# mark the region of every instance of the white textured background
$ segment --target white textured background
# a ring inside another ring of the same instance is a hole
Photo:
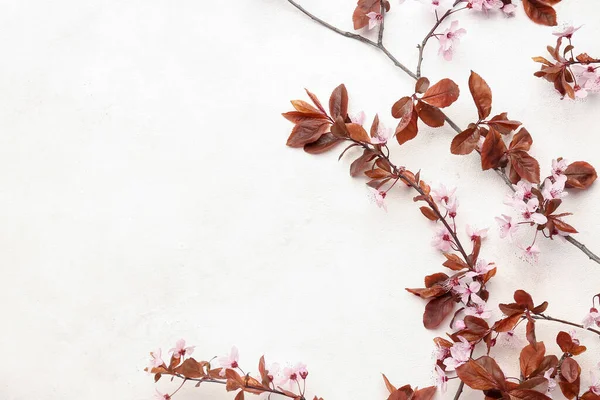
[[[280,117],[293,98],[304,98],[304,86],[326,100],[331,90],[343,81],[349,87],[352,111],[378,112],[391,127],[390,104],[411,91],[414,82],[373,49],[324,30],[282,0],[208,2],[203,0],[4,1],[0,2],[0,259],[2,271],[0,349],[0,398],[14,400],[53,399],[149,399],[155,391],[151,378],[143,372],[149,351],[159,346],[166,350],[181,336],[197,346],[196,355],[208,358],[226,353],[233,343],[240,347],[242,367],[253,372],[261,353],[269,360],[308,363],[310,392],[328,400],[384,398],[385,392],[379,373],[384,371],[395,384],[430,385],[432,336],[420,326],[424,303],[403,291],[405,286],[419,286],[425,274],[439,271],[442,257],[428,245],[433,232],[403,189],[391,195],[387,215],[368,201],[363,180],[348,177],[348,158],[338,163],[336,154],[310,156],[284,146],[291,124]],[[457,14],[467,32],[452,64],[438,58],[435,42],[427,49],[424,72],[432,81],[449,76],[463,88],[462,96],[448,112],[463,127],[477,115],[466,87],[470,68],[482,74],[494,91],[494,110],[525,122],[535,141],[532,152],[546,169],[556,156],[599,163],[597,119],[599,96],[583,102],[561,101],[548,83],[532,76],[537,67],[531,60],[553,42],[552,29],[533,25],[519,9],[516,19]],[[550,315],[580,320],[588,309],[590,296],[600,291],[600,268],[572,246],[540,241],[544,253],[538,266],[521,261],[515,247],[499,239],[492,217],[506,210],[501,201],[508,190],[495,174],[480,172],[477,158],[452,156],[448,150],[453,131],[448,127],[422,130],[418,138],[402,147],[392,144],[393,158],[431,180],[457,186],[461,204],[459,223],[493,226],[482,256],[498,263],[499,272],[491,287],[491,302],[508,301],[516,288],[528,288],[535,299],[551,301]],[[414,68],[417,44],[433,23],[433,16],[416,2],[393,4],[386,31],[386,43],[398,58]],[[595,0],[566,0],[558,8],[561,21],[586,25],[576,36],[576,48],[598,55],[600,4]],[[569,220],[581,231],[577,238],[600,252],[599,184],[593,190],[570,197],[563,208],[576,212]],[[354,0],[300,0],[306,7],[340,27],[350,29]],[[184,388],[179,399],[231,399],[223,387]],[[590,335],[580,335],[592,348],[583,359],[586,367],[599,360],[598,342]],[[540,336],[551,342],[559,326],[553,328]],[[176,383],[160,382],[161,391],[174,390]]]

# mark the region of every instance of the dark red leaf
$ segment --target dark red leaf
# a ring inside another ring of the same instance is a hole
[[[426,305],[425,310],[423,317],[423,323],[426,329],[433,329],[438,327],[443,321],[452,311],[454,307],[454,300],[451,294],[447,294],[443,296],[432,300]]]
[[[484,170],[496,168],[500,166],[500,162],[506,151],[506,146],[500,134],[494,129],[490,129],[483,144],[481,153],[482,169]]]
[[[316,141],[305,145],[304,147],[304,151],[310,154],[319,154],[327,151],[331,149],[337,145],[343,142],[343,140],[337,138],[331,133],[327,133],[322,136]]]
[[[460,93],[459,87],[450,79],[445,78],[429,88],[423,95],[422,100],[431,105],[436,107],[443,108],[448,106],[455,102],[458,98]]]
[[[453,138],[451,145],[451,154],[462,155],[469,154],[475,149],[476,149],[479,141],[480,135],[479,129],[475,126],[473,126],[468,128]]]
[[[587,189],[597,179],[597,175],[596,171],[594,167],[588,163],[583,161],[578,161],[570,164],[565,171],[565,174],[567,177],[566,187],[570,188],[583,189]]]
[[[410,140],[415,138],[418,132],[417,119],[417,112],[413,110],[410,120],[406,126],[401,130],[396,129],[396,137],[399,144],[401,145]]]
[[[339,115],[345,120],[347,116],[348,104],[348,95],[347,90],[344,84],[342,84],[335,88],[330,97],[329,104],[330,114],[333,119],[336,119]]]
[[[469,88],[474,101],[478,111],[479,119],[481,120],[489,116],[492,108],[492,93],[490,88],[483,78],[472,70],[469,80]]]
[[[555,10],[550,6],[546,4],[539,0],[523,0],[523,7],[527,15],[533,22],[544,25],[551,26],[557,26],[557,16]]]

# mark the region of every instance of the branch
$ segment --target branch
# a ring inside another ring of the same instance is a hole
[[[312,14],[293,0],[285,0],[290,4],[319,24],[336,33],[345,37],[359,41],[381,50],[395,65],[415,80],[419,79],[418,75],[408,68],[394,57],[382,43],[383,37],[383,20],[379,33],[381,37],[381,41],[377,43],[363,36],[342,30],[328,23],[322,19]],[[566,240],[584,253],[592,260],[600,265],[600,258],[592,252],[583,244],[569,236]],[[502,179],[509,188],[514,191],[511,181],[502,168],[495,168],[494,170]],[[445,121],[458,133],[464,131],[444,113],[442,111]]]
[[[183,379],[185,384],[185,381],[192,381],[200,383],[214,383],[224,385],[228,384],[226,380],[219,380],[211,378],[188,378],[183,375],[179,374],[174,374],[171,376],[177,377]],[[273,389],[268,389],[264,387],[256,387],[249,385],[247,385],[240,389],[248,388],[249,389],[258,390],[291,398],[304,400],[304,396],[295,396],[297,395],[292,396],[281,391]]]
[[[416,46],[419,50],[418,62],[416,72],[417,77],[421,77],[421,68],[423,60],[423,55],[424,49],[426,45],[430,38],[434,36],[436,30],[444,20],[452,14],[459,11],[466,9],[466,7],[458,10],[453,9],[464,0],[456,0],[451,9],[447,10],[442,16],[441,18],[437,18],[437,20],[435,24],[422,41],[422,42]]]
[[[584,326],[583,325],[564,320],[555,318],[542,314],[536,314],[538,315],[533,315],[532,318],[538,320],[544,320],[556,322],[586,330],[590,331],[600,336],[600,330],[595,329],[591,328],[584,328]]]

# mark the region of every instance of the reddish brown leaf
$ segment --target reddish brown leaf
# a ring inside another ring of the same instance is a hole
[[[458,98],[460,93],[459,88],[451,79],[445,78],[429,88],[423,95],[422,100],[431,105],[436,107],[443,108],[448,106],[455,102]]]
[[[528,292],[518,289],[520,290],[516,290],[513,296],[514,299],[517,304],[522,306],[525,307],[530,310],[534,308],[534,304],[533,300],[531,296]]]
[[[490,88],[484,79],[479,75],[471,70],[471,74],[469,80],[469,88],[474,101],[478,111],[479,119],[481,120],[488,117],[491,111],[492,105],[492,93]]]
[[[347,116],[348,102],[348,95],[347,90],[344,84],[342,84],[335,88],[330,97],[329,104],[330,114],[333,119],[335,119],[339,116],[345,120]]]
[[[431,400],[434,396],[436,392],[437,388],[434,386],[430,386],[415,391],[414,395],[411,400]]]
[[[570,383],[565,380],[559,380],[559,385],[562,392],[565,397],[570,400],[575,398],[579,395],[580,389],[580,377],[578,377],[574,382]]]
[[[389,172],[379,168],[369,170],[365,171],[365,175],[373,179],[381,179],[386,178],[390,176]]]
[[[452,270],[458,271],[463,269],[468,268],[468,266],[460,257],[455,254],[449,253],[444,253],[444,257],[445,256],[447,260],[442,265]]]
[[[535,23],[550,26],[557,26],[557,16],[555,10],[550,6],[545,4],[539,0],[523,0],[523,7],[528,17]]]
[[[385,374],[382,374],[386,387],[390,393],[391,394],[398,390],[397,389],[394,385],[392,385],[388,379]]]
[[[580,400],[600,400],[600,395],[598,395],[594,393],[590,390],[589,390],[583,394],[580,398]]]
[[[539,164],[536,159],[531,156],[525,151],[510,151],[508,154],[512,169],[523,179],[532,183],[540,183],[540,169]]]
[[[375,12],[380,13],[381,11],[380,4],[380,0],[360,0],[357,2],[357,6],[353,14],[353,19],[354,29],[357,30],[367,26],[369,23],[369,19],[366,15],[371,12]]]
[[[480,135],[479,129],[475,126],[473,126],[468,128],[453,138],[451,145],[451,154],[462,155],[469,154],[475,149],[476,149],[479,141]]]
[[[485,335],[489,333],[489,327],[486,321],[478,317],[468,315],[464,318],[465,328],[451,335],[451,338],[456,341],[460,341],[459,337],[463,337],[467,340],[471,342],[475,342],[483,338]]]
[[[410,140],[415,138],[418,132],[417,119],[417,115],[416,111],[413,111],[409,123],[400,131],[396,128],[396,137],[399,144],[401,145]]]
[[[324,108],[319,100],[316,95],[311,92],[307,89],[305,89],[305,90],[309,97],[315,105],[320,111],[323,114],[324,118],[327,114],[326,110]]]
[[[515,134],[513,138],[509,147],[510,151],[529,151],[530,148],[533,142],[532,138],[528,131],[524,128],[521,128],[518,133]]]
[[[594,167],[588,163],[583,161],[578,161],[570,164],[565,171],[565,174],[567,177],[566,187],[570,188],[583,189],[587,189],[597,179],[597,175],[596,171]]]
[[[318,113],[307,113],[296,111],[290,111],[292,112],[282,113],[282,116],[287,119],[287,120],[296,124],[303,122],[303,121],[316,119],[327,120],[326,116],[322,114]]]
[[[503,135],[507,135],[518,128],[521,124],[521,122],[508,119],[506,112],[500,114],[495,116],[487,122],[488,125],[496,130]]]
[[[319,110],[308,103],[302,100],[292,100],[291,103],[292,105],[298,112],[312,114],[316,114],[321,115],[320,111]]]
[[[327,151],[331,149],[337,145],[343,142],[343,140],[337,138],[331,133],[327,133],[322,136],[316,141],[305,145],[304,147],[304,151],[310,154],[319,154]]]
[[[370,143],[371,139],[369,135],[366,131],[361,125],[353,123],[347,123],[346,126],[351,138],[356,141],[368,143]]]
[[[433,329],[438,327],[443,321],[452,311],[454,307],[454,300],[451,294],[447,294],[443,296],[432,300],[426,305],[425,310],[423,317],[423,323],[426,329]]]
[[[420,94],[425,93],[428,89],[430,85],[430,81],[426,77],[422,77],[417,80],[415,87],[415,92]]]
[[[476,390],[504,390],[506,385],[505,381],[505,377],[502,371],[494,359],[488,356],[484,356],[476,360],[470,360],[466,363],[458,367],[456,371],[461,381],[462,381],[468,386]]]
[[[367,164],[375,157],[371,150],[365,149],[362,155],[353,162],[350,167],[350,175],[354,177],[360,174],[367,168]]]
[[[409,97],[405,96],[400,99],[394,103],[391,110],[392,116],[397,119],[402,118],[408,115],[411,115],[413,110],[414,105],[413,100]]]
[[[535,390],[527,389],[516,389],[508,392],[511,400],[551,400],[551,398]]]
[[[528,319],[526,327],[526,337],[529,343],[535,347],[537,344],[536,334],[535,329],[535,324],[534,320]]]
[[[500,320],[495,323],[492,329],[497,332],[507,332],[512,330],[521,318],[522,314],[517,313]]]
[[[377,113],[374,118],[373,122],[370,129],[370,137],[372,138],[376,137],[378,132],[380,121]]]
[[[573,341],[571,335],[566,332],[562,331],[558,333],[558,334],[556,339],[557,343],[561,349],[564,353],[570,353],[573,355],[578,355],[582,353],[586,350],[586,347],[580,345]]]
[[[439,108],[429,105],[421,101],[417,101],[416,110],[419,117],[425,124],[431,127],[439,127],[443,126],[445,121],[445,117]]]
[[[547,217],[555,227],[561,231],[569,233],[578,233],[578,232],[574,227],[567,223],[563,221],[559,218],[555,216],[551,215]]]
[[[243,391],[238,392],[234,400],[244,400],[244,391],[242,390]]]
[[[506,146],[500,134],[494,129],[490,129],[483,144],[481,153],[482,169],[484,170],[496,168],[500,165],[500,162],[506,151]]]
[[[575,382],[580,376],[581,369],[578,363],[571,357],[568,357],[563,360],[560,370],[563,377],[571,384]]]
[[[530,344],[523,348],[520,354],[520,367],[522,375],[527,378],[533,374],[533,372],[537,370],[541,364],[544,358],[546,349],[543,342],[539,342],[534,346]]]
[[[316,141],[329,129],[329,123],[319,119],[312,119],[303,121],[294,127],[287,141],[287,145],[291,147],[297,148]]]
[[[420,206],[420,210],[425,217],[432,221],[436,221],[438,220],[438,216],[435,213],[430,207],[426,206],[422,206],[421,208]]]

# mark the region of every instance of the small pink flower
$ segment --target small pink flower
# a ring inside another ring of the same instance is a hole
[[[363,125],[366,119],[366,117],[364,111],[360,111],[359,113],[355,114],[349,115],[351,122],[356,124]]]
[[[554,182],[549,178],[545,178],[542,194],[545,200],[561,199],[568,195],[564,190],[567,179],[566,175],[558,175],[558,177],[554,178]]]
[[[158,400],[171,400],[171,396],[168,394],[163,394],[156,390],[155,398]]]
[[[578,85],[575,85],[573,89],[574,89],[575,98],[579,99],[583,99],[587,97],[588,95],[588,91],[584,88]]]
[[[508,238],[512,242],[514,235],[518,229],[518,225],[512,223],[512,217],[502,214],[502,218],[500,217],[495,217],[495,221],[496,220],[500,226],[500,238]]]
[[[518,247],[522,249],[524,253],[523,254],[526,260],[536,263],[539,261],[539,257],[540,251],[537,245],[534,244],[526,247],[519,244]]]
[[[374,144],[385,144],[391,136],[393,130],[386,128],[380,121],[377,132],[373,138],[371,138],[371,143]]]
[[[492,311],[486,308],[486,302],[477,295],[472,293],[471,299],[473,306],[466,307],[464,311],[466,315],[470,315],[478,317],[483,319],[487,319],[491,317]]]
[[[299,363],[296,365],[296,369],[298,373],[303,380],[307,380],[306,379],[308,375],[308,371],[305,364],[301,363]]]
[[[451,356],[445,359],[443,363],[446,367],[446,371],[453,371],[459,366],[465,363],[469,360],[470,356],[470,352],[472,347],[470,343],[463,337],[459,335],[460,342],[454,343],[450,350]]]
[[[153,368],[157,368],[164,365],[165,364],[161,356],[162,356],[162,351],[161,349],[157,349],[157,350],[150,353],[151,357],[149,368],[150,370]]]
[[[508,4],[507,4],[502,7],[502,11],[503,11],[505,15],[509,16],[513,16],[514,15],[517,8],[515,4],[510,3]]]
[[[195,346],[191,346],[187,347],[185,346],[186,342],[184,339],[181,339],[176,342],[176,346],[168,351],[170,352],[168,353],[172,353],[173,357],[178,358],[185,357],[186,355],[190,355],[193,353]]]
[[[222,369],[220,373],[220,376],[224,377],[226,373],[226,369],[235,369],[239,367],[239,352],[236,346],[233,346],[228,356],[218,357],[217,361]]]
[[[511,344],[515,342],[516,340],[516,336],[514,330],[509,330],[509,331],[502,333],[501,334],[502,339],[507,343]]]
[[[464,320],[456,320],[454,323],[453,329],[456,331],[459,331],[466,328],[466,324],[465,324]]]
[[[524,220],[524,221],[534,223],[540,225],[544,225],[547,221],[547,217],[542,214],[537,212],[539,205],[539,200],[536,198],[531,198],[526,204],[524,201],[516,202],[514,206],[515,210],[520,213]]]
[[[370,193],[369,197],[374,201],[379,208],[383,208],[387,213],[387,206],[385,202],[386,194],[387,196],[386,192],[375,189],[376,188],[369,187]]]
[[[482,11],[487,12],[494,9],[500,9],[505,5],[501,0],[470,0],[467,7],[478,11]]]
[[[289,385],[290,388],[296,387],[299,381],[302,377],[300,372],[304,370],[307,375],[306,367],[302,364],[298,364],[294,367],[285,367],[281,378],[277,386],[282,386]]]
[[[590,311],[585,317],[582,323],[585,330],[596,324],[600,325],[600,314],[596,308],[591,308]]]
[[[435,367],[436,376],[435,374],[435,383],[442,393],[444,393],[447,391],[447,387],[448,377],[447,377],[445,372],[437,365]]]
[[[581,28],[583,26],[580,26],[576,28],[571,25],[569,25],[564,27],[562,31],[554,32],[553,31],[553,35],[560,37],[564,37],[565,38],[570,39],[574,33],[575,32]]]
[[[548,384],[547,392],[549,392],[553,391],[557,384],[555,379],[552,378],[552,374],[554,373],[554,368],[549,368],[544,374],[544,378],[547,380]]]
[[[595,395],[600,396],[600,380],[591,370],[590,372],[591,384],[589,388],[591,392],[593,392]]]
[[[461,281],[461,285],[454,289],[457,293],[461,295],[461,299],[464,304],[467,304],[472,295],[476,295],[481,289],[481,285],[478,281],[473,281],[469,283],[465,283],[464,281]]]
[[[437,37],[440,43],[439,54],[443,56],[447,61],[451,61],[453,54],[453,49],[458,45],[460,41],[460,37],[466,34],[466,30],[462,28],[458,29],[458,21],[454,20],[449,28]]]
[[[517,183],[517,185],[513,185],[514,190],[515,188],[514,198],[520,200],[527,201],[535,197],[532,191],[533,186],[529,181],[522,180]]]
[[[435,235],[432,241],[432,246],[444,252],[449,252],[452,248],[453,242],[452,237],[450,233],[445,226],[440,226],[436,231]]]
[[[465,277],[469,278],[473,278],[477,276],[481,276],[486,274],[488,272],[494,268],[494,264],[486,262],[484,259],[478,259],[474,267],[474,270],[466,273]]]
[[[579,339],[576,337],[577,333],[575,330],[571,330],[570,329],[569,334],[573,343],[578,346],[580,343]]]
[[[383,18],[384,18],[382,14],[377,12],[370,12],[365,15],[369,18],[369,20],[368,29],[371,30],[377,26],[381,25],[382,21],[383,23]]]
[[[557,159],[553,159],[552,162],[552,175],[554,179],[558,179],[562,176],[564,176],[564,174],[568,166],[568,162],[564,159],[559,160]]]
[[[457,198],[453,198],[451,202],[447,205],[448,216],[454,219],[457,215],[457,210],[459,203],[458,199]]]
[[[443,207],[448,208],[450,204],[454,202],[455,199],[454,196],[456,188],[448,189],[444,184],[440,184],[439,188],[431,190],[431,195],[434,201]]]
[[[482,239],[486,238],[489,228],[482,229],[478,229],[471,227],[468,223],[466,226],[466,232],[471,241],[475,241],[477,238]]]

